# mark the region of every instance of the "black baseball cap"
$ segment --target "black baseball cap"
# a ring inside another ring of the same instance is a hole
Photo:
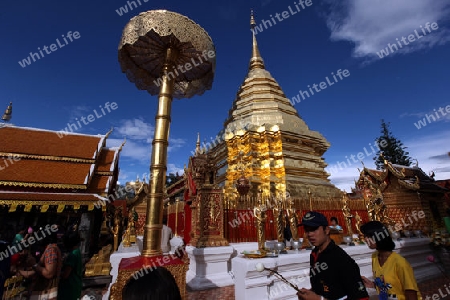
[[[301,224],[297,225],[300,226],[318,227],[321,226],[328,226],[328,221],[326,217],[322,214],[318,212],[314,211],[309,211],[303,216]]]
[[[370,221],[360,227],[361,232],[366,236],[370,236],[380,232],[387,232],[387,230],[383,223],[382,223],[378,221]]]

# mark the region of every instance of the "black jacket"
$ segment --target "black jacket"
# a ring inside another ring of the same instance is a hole
[[[318,254],[318,248],[315,248],[310,255],[310,279],[312,290],[317,294],[322,296],[327,299],[340,299],[347,296],[347,299],[368,299],[369,297],[361,277],[359,267],[355,261],[340,247],[335,244],[332,239],[325,250]]]

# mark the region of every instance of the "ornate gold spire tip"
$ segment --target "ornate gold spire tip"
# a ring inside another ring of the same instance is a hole
[[[263,69],[265,68],[263,59],[262,58],[259,51],[257,43],[256,36],[258,30],[254,28],[256,28],[256,22],[254,18],[253,9],[251,9],[250,25],[251,27],[253,41],[252,46],[252,56],[250,61],[249,70],[251,70],[255,68]]]
[[[195,154],[198,155],[196,154],[200,154],[201,150],[200,144],[201,146],[200,139],[200,134],[199,132],[197,136],[196,149]]]
[[[256,25],[255,19],[254,18],[253,9],[251,9],[251,13],[250,24],[251,29],[253,29]]]

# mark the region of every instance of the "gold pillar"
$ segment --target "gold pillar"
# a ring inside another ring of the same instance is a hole
[[[167,166],[167,151],[170,123],[171,107],[173,96],[174,81],[167,76],[167,72],[171,70],[177,55],[174,49],[167,47],[165,62],[161,75],[162,81],[158,99],[158,111],[155,120],[155,127],[154,138],[152,144],[152,151],[150,171],[151,174],[149,187],[150,187],[147,205],[147,213],[146,224],[144,228],[144,234],[142,256],[147,257],[162,255],[161,244],[162,227],[164,190]]]

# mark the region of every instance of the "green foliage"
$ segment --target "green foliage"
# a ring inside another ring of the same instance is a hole
[[[384,169],[384,160],[385,159],[394,164],[402,165],[407,166],[411,166],[412,160],[409,156],[409,152],[405,151],[407,149],[399,139],[395,138],[389,128],[390,124],[389,122],[387,123],[383,120],[381,120],[381,136],[376,139],[378,145],[380,145],[380,150],[378,150],[377,155],[373,159],[375,160],[375,164],[378,170]],[[379,155],[382,153],[383,153],[384,158]]]

